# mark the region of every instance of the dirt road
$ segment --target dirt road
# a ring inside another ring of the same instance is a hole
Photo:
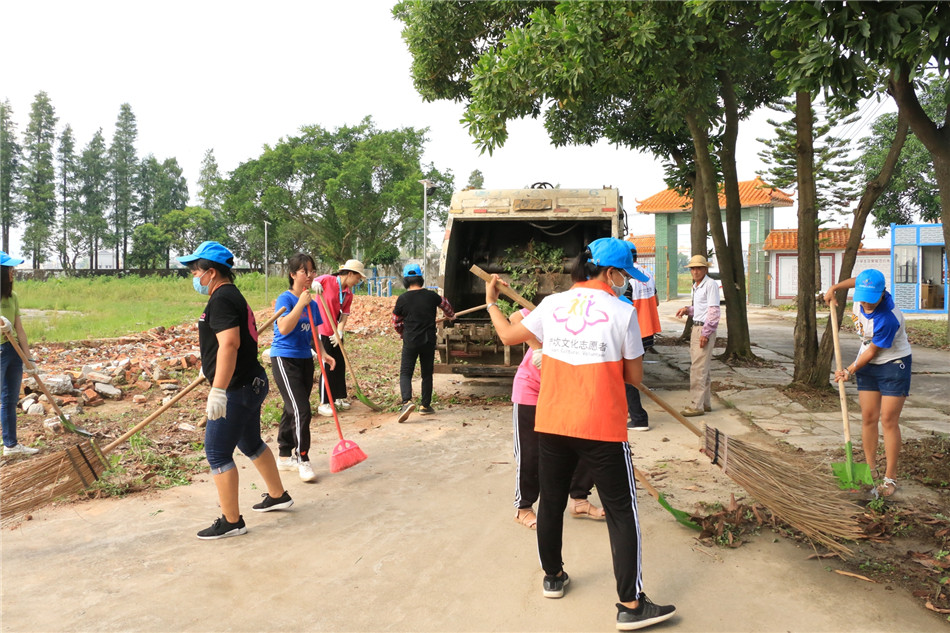
[[[320,482],[307,486],[290,473],[285,481],[297,504],[289,511],[261,514],[249,511],[261,493],[261,481],[248,461],[241,456],[241,504],[250,532],[245,536],[208,542],[194,536],[218,514],[214,489],[207,477],[193,485],[154,494],[84,503],[43,511],[17,529],[2,531],[2,631],[613,631],[616,597],[605,525],[594,521],[566,519],[564,559],[572,581],[563,600],[543,599],[534,533],[514,523],[510,407],[454,407],[400,424],[356,406],[346,416],[351,424],[360,415],[368,431],[352,435],[370,459],[340,474],[329,474],[326,456],[315,457]],[[944,619],[926,611],[903,590],[837,575],[835,560],[805,560],[812,550],[768,533],[737,549],[707,548],[644,493],[640,499],[646,591],[655,601],[676,603],[678,616],[652,630],[703,631],[946,631]],[[675,506],[689,510],[696,501],[723,502],[738,489],[701,455],[691,434],[648,403],[655,429],[632,437],[638,467],[657,476],[657,484]],[[734,413],[722,409],[706,421],[739,436],[748,428]],[[324,424],[314,442],[329,449],[335,441]],[[686,393],[665,394],[673,401]]]

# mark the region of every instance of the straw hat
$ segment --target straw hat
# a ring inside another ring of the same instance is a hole
[[[355,272],[365,279],[367,278],[364,269],[364,265],[360,260],[353,259],[348,260],[339,268],[338,273],[349,271]]]
[[[709,269],[709,264],[705,256],[701,255],[693,255],[690,259],[686,267],[689,268],[701,267]]]

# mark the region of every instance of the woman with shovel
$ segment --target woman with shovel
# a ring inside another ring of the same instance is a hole
[[[13,344],[5,340],[4,334],[0,334],[0,388],[0,421],[2,425],[3,457],[17,454],[30,455],[36,454],[38,450],[19,443],[17,439],[17,404],[22,382],[23,368],[23,361],[13,348]],[[28,357],[30,352],[26,335],[21,320],[17,294],[13,292],[14,276],[14,268],[25,260],[11,257],[7,253],[0,251],[0,313],[4,322],[4,330],[8,332],[13,331],[23,353]]]
[[[825,299],[830,305],[838,290],[854,288],[852,319],[861,342],[857,358],[846,369],[835,371],[835,381],[846,381],[855,376],[862,413],[862,443],[867,464],[873,472],[876,468],[876,456],[879,437],[878,424],[883,430],[886,464],[884,477],[878,489],[883,497],[892,496],[897,490],[896,477],[901,446],[900,415],[910,387],[912,358],[902,312],[896,307],[892,297],[885,289],[886,283],[883,275],[879,270],[870,269],[862,272],[856,277],[836,283],[825,293]]]
[[[317,294],[322,295],[328,309],[333,314],[327,315],[320,305],[320,313],[322,323],[317,327],[324,347],[335,361],[335,367],[325,373],[329,383],[329,391],[333,394],[337,410],[348,410],[351,406],[347,399],[346,378],[346,363],[340,345],[354,295],[352,289],[366,278],[363,263],[358,260],[350,259],[342,265],[336,273],[319,276],[314,281],[312,287]],[[321,403],[318,407],[318,413],[323,416],[332,417],[333,413],[326,390],[321,382]],[[337,324],[338,335],[334,333],[333,323]]]
[[[297,470],[303,482],[316,482],[316,476],[310,463],[309,451],[311,442],[310,425],[312,414],[310,402],[315,372],[313,341],[307,309],[314,313],[317,325],[321,323],[317,305],[310,294],[311,282],[315,275],[315,262],[309,255],[301,253],[290,258],[287,264],[289,289],[280,295],[275,302],[275,310],[285,309],[286,313],[274,323],[274,338],[270,354],[272,372],[284,403],[278,431],[278,469],[283,470]],[[323,346],[322,339],[318,339],[322,356],[332,371],[336,363]]]
[[[573,471],[582,459],[588,463],[605,510],[619,600],[616,624],[618,630],[640,629],[673,617],[675,606],[653,604],[643,592],[640,564],[641,535],[639,526],[633,464],[627,437],[627,405],[623,383],[639,384],[642,379],[642,342],[634,308],[616,299],[615,293],[631,277],[638,277],[629,248],[620,239],[604,238],[593,241],[575,260],[571,274],[574,284],[570,290],[549,296],[520,323],[512,325],[497,306],[499,278],[494,274],[486,285],[486,307],[501,341],[508,346],[525,342],[533,336],[544,346],[544,356],[535,430],[539,433],[540,493],[537,530],[539,555],[545,574],[541,590],[545,598],[561,598],[569,581],[562,562],[563,517]]]
[[[267,491],[262,495],[263,501],[253,506],[253,511],[264,512],[286,509],[293,505],[293,500],[283,487],[274,455],[261,437],[260,417],[261,407],[269,389],[266,373],[258,361],[257,334],[254,315],[243,296],[234,284],[233,254],[218,242],[206,241],[192,254],[177,259],[191,270],[195,292],[210,297],[198,322],[199,343],[203,373],[211,386],[206,407],[205,451],[217,490],[222,516],[209,527],[198,532],[199,539],[217,539],[245,534],[247,529],[239,508],[239,474],[232,455],[237,447],[250,459],[264,480]]]

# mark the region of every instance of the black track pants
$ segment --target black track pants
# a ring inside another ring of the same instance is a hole
[[[271,365],[274,378],[283,400],[283,409],[279,424],[278,439],[279,455],[285,457],[290,456],[297,450],[302,461],[309,461],[308,455],[311,442],[310,425],[312,414],[310,402],[310,396],[312,392],[315,368],[313,359],[298,359],[271,356]]]

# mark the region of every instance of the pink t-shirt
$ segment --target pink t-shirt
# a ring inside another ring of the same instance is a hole
[[[514,403],[528,405],[537,405],[540,388],[540,371],[532,362],[534,349],[529,347],[519,367],[513,382],[512,400]],[[531,312],[524,308],[520,310],[522,316],[526,316]]]
[[[333,322],[338,324],[341,316],[349,314],[353,298],[352,290],[348,289],[342,291],[338,276],[334,274],[327,274],[317,277],[315,281],[320,283],[324,290],[323,296],[328,308],[333,314]],[[328,317],[320,305],[320,311],[322,322],[318,327],[318,332],[324,336],[332,336],[333,330]]]

